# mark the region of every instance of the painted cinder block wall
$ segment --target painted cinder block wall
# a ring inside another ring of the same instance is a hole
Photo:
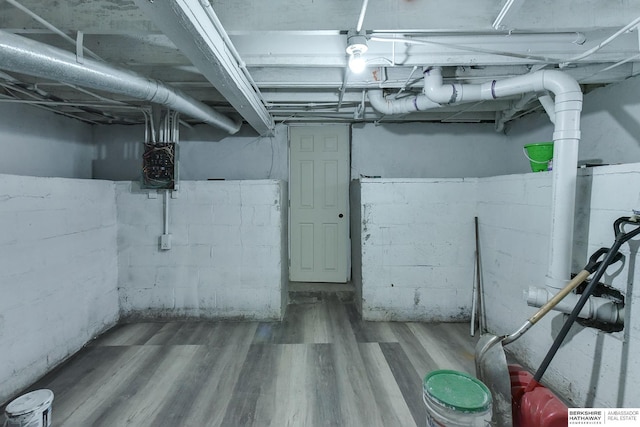
[[[80,349],[84,344],[116,323],[119,315],[117,288],[117,261],[115,192],[113,182],[0,175],[0,403],[5,401]]]
[[[431,321],[462,321],[469,318],[473,277],[474,241],[474,222],[477,178],[465,179],[363,179],[360,183],[361,206],[360,211],[361,261],[362,315],[365,320]]]
[[[497,334],[510,333],[523,323],[536,309],[526,306],[522,293],[531,286],[544,286],[548,262],[548,243],[550,224],[551,174],[542,173],[480,179],[478,187],[481,251],[483,258],[483,274],[487,305],[486,309],[489,329]],[[606,333],[590,328],[575,325],[552,362],[543,380],[576,406],[597,407],[640,407],[640,396],[637,392],[637,380],[640,376],[640,366],[636,356],[640,350],[640,297],[633,285],[640,280],[638,251],[640,241],[636,239],[620,250],[625,256],[624,264],[612,266],[601,281],[622,292],[626,299],[625,329],[618,333]],[[611,247],[614,238],[612,223],[618,217],[630,215],[640,204],[640,163],[582,170],[578,179],[572,272],[576,273],[583,268],[589,255],[602,247]],[[565,319],[565,315],[552,311],[521,338],[507,347],[510,352],[533,371],[539,366]]]
[[[148,193],[135,190],[137,183],[0,175],[0,345],[2,349],[0,368],[0,402],[4,402],[77,351],[90,340],[114,325],[121,318],[223,318],[280,319],[287,304],[286,185],[280,181],[182,182],[179,197],[171,200],[170,231],[173,237],[173,248],[163,253],[158,248],[158,239],[163,227],[163,198],[149,199]]]
[[[361,205],[360,210],[362,316],[369,320],[442,321],[469,321],[474,259],[474,216],[479,216],[480,250],[488,329],[494,334],[508,334],[517,329],[537,309],[527,306],[523,293],[531,286],[544,287],[548,264],[551,203],[551,173],[530,173],[466,180],[364,180],[360,183]],[[640,397],[635,389],[635,378],[640,378],[640,366],[634,356],[640,349],[640,297],[632,285],[640,280],[638,252],[640,239],[622,247],[626,263],[610,268],[602,281],[623,293],[626,299],[625,329],[618,333],[608,333],[575,325],[542,381],[576,406],[599,407],[640,407]],[[589,255],[601,247],[610,247],[614,238],[612,224],[617,217],[630,215],[640,204],[640,163],[579,170],[576,200],[576,219],[572,269],[575,274],[585,265]],[[506,349],[533,372],[539,366],[566,317],[553,311],[525,335]]]
[[[91,145],[85,145],[88,126],[28,107],[4,106],[0,118],[0,123],[7,148],[3,154],[0,172],[28,175],[85,177],[89,168],[91,155],[95,155],[98,162],[100,158]],[[581,160],[601,159],[605,163],[640,161],[638,138],[640,104],[634,95],[638,90],[640,80],[636,77],[625,82],[596,90],[586,95],[582,125],[583,129],[580,151]],[[552,130],[545,115],[518,120],[511,126],[507,134],[508,142],[519,151],[524,143],[550,139]],[[415,153],[416,148],[424,148],[419,143],[421,128],[415,127],[406,133],[412,135],[407,144],[395,144],[393,160]],[[260,149],[250,153],[255,159],[260,159],[261,175],[271,170],[277,171],[279,167],[267,168],[264,164],[272,158],[271,149],[258,143],[254,145]],[[107,126],[93,126],[93,142],[103,141],[105,149],[111,138]],[[219,160],[221,164],[240,164],[246,157],[233,155],[233,138],[226,142],[231,157]],[[276,165],[286,164],[286,156],[280,138],[273,155]],[[628,356],[621,369],[638,377],[637,364]],[[383,138],[387,133],[378,134],[389,143],[397,143],[402,132],[389,132],[393,139]],[[353,144],[365,147],[369,140],[357,136],[362,134],[354,133]],[[587,254],[588,243],[582,242],[574,253]],[[213,172],[205,177],[217,176],[214,161],[204,162]],[[546,259],[543,246],[535,246],[539,249],[532,256]],[[138,154],[127,152],[133,166],[138,163]],[[452,126],[466,132],[469,128],[465,125],[454,125],[446,124],[448,130]],[[594,370],[587,370],[596,385],[601,375],[593,375]],[[405,165],[400,160],[392,166],[397,170],[402,170]],[[139,141],[141,135],[127,136],[126,140]],[[417,170],[416,174],[428,176],[429,170]],[[244,139],[248,147],[254,147],[253,140]],[[205,135],[199,143],[203,145],[210,142]],[[465,159],[459,158],[455,166],[464,165]],[[3,293],[10,282],[1,282]],[[627,346],[622,349],[628,353],[634,348]],[[616,399],[628,399],[618,392]],[[112,164],[117,164],[123,158],[115,158]],[[634,326],[630,330],[632,335],[639,328]],[[619,192],[619,187],[614,187],[611,193]],[[594,352],[594,359],[603,353]],[[212,153],[209,159],[218,161]],[[31,126],[36,120],[40,126]],[[0,328],[6,329],[6,321]],[[376,134],[374,126],[370,133]],[[472,131],[467,139],[472,140]],[[594,226],[595,231],[601,226]],[[530,237],[535,241],[537,236]]]
[[[118,236],[119,290],[121,315],[124,320],[170,318],[225,319],[280,319],[286,306],[286,256],[286,187],[284,182],[273,180],[251,181],[181,181],[177,199],[170,199],[170,233],[172,237],[172,249],[164,251],[159,249],[159,237],[163,232],[163,195],[159,194],[157,198],[149,198],[149,191],[141,191],[137,182],[120,182],[116,184],[116,201],[118,213]]]

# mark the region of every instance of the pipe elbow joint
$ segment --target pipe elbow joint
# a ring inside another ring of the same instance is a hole
[[[386,115],[393,115],[410,113],[432,109],[440,107],[440,105],[433,102],[424,95],[420,95],[401,99],[389,100],[385,98],[382,92],[382,89],[376,89],[374,90],[369,90],[367,93],[371,106],[377,111]]]
[[[458,92],[456,89],[455,85],[445,86],[436,86],[431,84],[425,79],[425,87],[423,91],[424,95],[431,101],[438,104],[451,104],[456,102],[458,98]]]
[[[455,101],[455,86],[451,84],[451,87],[445,86],[443,84],[442,72],[440,67],[426,67],[423,73],[424,77],[424,83],[423,94],[430,100],[438,104],[448,104]]]
[[[543,87],[556,95],[572,93],[579,94],[579,100],[582,101],[582,92],[579,85],[575,79],[566,73],[554,70],[542,70],[541,73]]]
[[[604,322],[617,325],[624,325],[624,307],[619,305],[614,301],[603,298],[592,297],[589,299],[591,316],[594,319]]]

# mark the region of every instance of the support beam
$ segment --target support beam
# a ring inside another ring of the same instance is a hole
[[[232,52],[234,48],[225,43],[227,37],[222,28],[218,28],[198,0],[172,0],[152,2],[145,0],[135,0],[136,4],[190,60],[193,64],[249,124],[261,135],[271,133],[275,126],[273,119],[266,109],[259,95],[245,74]]]

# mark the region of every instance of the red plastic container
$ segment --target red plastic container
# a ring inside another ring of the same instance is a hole
[[[512,406],[514,427],[566,427],[568,424],[568,407],[554,394],[542,385],[538,385],[532,390],[526,391],[528,385],[533,380],[533,376],[527,371],[519,365],[509,365],[509,370],[512,389]]]

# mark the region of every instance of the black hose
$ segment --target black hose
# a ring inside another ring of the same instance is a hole
[[[613,263],[622,244],[629,240],[640,233],[640,223],[631,221],[629,217],[624,217],[617,219],[614,223],[614,227],[615,239],[614,243],[607,253],[594,275],[582,294],[578,302],[565,322],[561,330],[552,345],[541,365],[536,372],[533,379],[536,383],[539,383],[550,363],[554,357],[580,312],[595,289],[597,284],[610,264]],[[622,228],[623,224],[634,224],[637,228],[626,234]]]

